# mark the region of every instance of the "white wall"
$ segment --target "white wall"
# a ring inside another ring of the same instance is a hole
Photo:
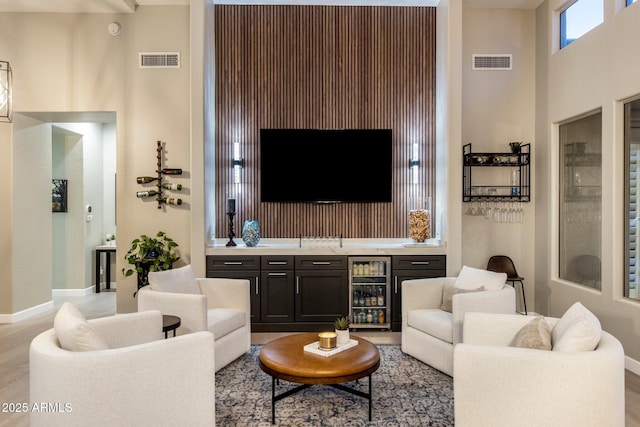
[[[0,28],[11,37],[0,38],[0,51],[13,67],[14,112],[112,111],[117,115],[117,188],[118,248],[116,269],[119,273],[124,264],[122,257],[133,238],[143,233],[150,234],[164,229],[180,246],[180,250],[187,259],[190,255],[190,215],[189,194],[191,190],[189,169],[190,153],[190,97],[189,6],[140,6],[134,14],[24,14],[0,13]],[[17,191],[5,190],[13,204],[14,226],[12,230],[0,228],[0,241],[13,242],[11,257],[26,264],[12,274],[12,280],[0,282],[0,314],[11,314],[45,303],[51,299],[51,258],[39,260],[36,269],[32,255],[36,247],[51,248],[51,219],[47,220],[50,229],[38,242],[25,240],[22,235],[36,232],[41,223],[31,224],[27,214],[23,214],[31,200],[40,200],[47,204],[40,209],[50,211],[50,179],[51,161],[49,157],[46,197]],[[187,173],[180,180],[186,188],[184,206],[158,209],[156,204],[142,202],[134,196],[139,189],[134,177],[155,171],[156,140],[167,141],[166,167],[183,167]],[[181,69],[138,69],[137,56],[139,51],[181,51],[182,65]],[[118,274],[118,312],[136,311],[136,302],[132,295],[136,286],[134,276],[125,280]],[[0,169],[13,171],[15,183],[22,179],[21,173],[36,171],[32,163],[20,171],[16,162],[23,154],[18,152]],[[19,123],[3,125],[2,144],[25,151],[29,146],[19,147],[12,142],[19,136],[13,134]],[[107,31],[107,25],[115,20],[122,24],[122,33],[114,38]],[[2,261],[2,271],[11,271],[10,261]],[[27,253],[32,257],[27,269]]]
[[[626,355],[640,361],[640,303],[623,298],[624,279],[623,274],[624,259],[623,246],[623,118],[622,103],[629,98],[640,95],[640,82],[637,71],[640,67],[637,43],[640,38],[640,3],[618,11],[618,1],[605,0],[605,22],[559,52],[556,47],[556,12],[562,4],[562,0],[547,0],[539,9],[537,15],[538,63],[548,65],[538,69],[538,82],[547,82],[544,86],[539,84],[537,95],[539,102],[544,102],[538,112],[538,140],[545,145],[543,154],[536,158],[546,169],[538,169],[537,196],[545,207],[536,226],[536,233],[541,236],[536,245],[536,268],[545,273],[537,277],[536,297],[545,302],[535,306],[546,314],[560,316],[574,301],[580,301],[598,316],[604,328],[622,341]],[[557,263],[558,255],[557,207],[558,179],[558,123],[599,108],[602,109],[603,182],[602,217],[602,290],[598,291],[558,279]],[[636,361],[633,369],[640,372],[640,367]]]
[[[52,265],[51,179],[52,171],[51,144],[51,126],[37,121],[16,115],[14,119],[13,152],[13,192],[10,204],[13,208],[12,269],[12,282],[0,284],[0,286],[6,286],[12,283],[20,286],[13,286],[13,305],[21,310],[46,303],[51,300],[52,278],[51,279]]]
[[[538,144],[535,133],[535,37],[535,11],[511,9],[483,9],[467,7],[463,9],[462,102],[462,144],[471,143],[473,152],[509,152],[509,141],[520,141],[531,144],[534,154]],[[535,195],[530,202],[522,204],[525,211],[523,223],[496,223],[481,216],[464,215],[471,203],[462,203],[462,259],[464,264],[479,268],[485,268],[491,255],[508,255],[513,259],[519,274],[525,278],[527,309],[533,311],[534,305],[534,284],[535,259],[532,255],[536,236],[534,224]],[[472,54],[511,54],[513,58],[513,69],[508,71],[472,70]],[[509,185],[511,168],[495,168],[491,170],[474,171],[477,180],[478,172],[488,172],[482,184]],[[462,162],[462,146],[455,151],[450,162]],[[535,160],[531,169],[531,182],[535,180]],[[459,188],[455,195],[456,201],[462,200]],[[520,308],[522,310],[521,294],[517,292]]]

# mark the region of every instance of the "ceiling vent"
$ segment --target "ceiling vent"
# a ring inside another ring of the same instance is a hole
[[[473,70],[512,70],[512,54],[473,54]]]
[[[139,68],[180,68],[180,52],[139,52]]]

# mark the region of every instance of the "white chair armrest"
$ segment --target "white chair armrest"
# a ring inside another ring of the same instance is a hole
[[[110,348],[126,347],[162,339],[162,316],[159,310],[153,310],[149,311],[129,313],[87,320],[106,341]]]
[[[178,331],[194,332],[207,330],[207,297],[203,295],[155,291],[147,287],[139,289],[138,296],[138,311],[159,310],[162,314],[169,315],[174,315],[180,317],[181,321],[181,327]]]
[[[432,308],[440,308],[442,301],[442,296],[443,288],[446,283],[451,283],[455,282],[456,278],[446,277],[437,277],[439,278],[417,279],[406,280],[401,283],[402,297],[402,306],[403,318],[410,310]]]
[[[514,314],[516,309],[515,298],[515,292],[513,287],[506,285],[501,289],[494,291],[488,291],[454,294],[452,300],[453,330],[453,345],[463,341],[463,327],[465,314],[469,312],[499,313]]]
[[[564,426],[569,424],[593,426],[601,425],[624,426],[624,353],[619,341],[604,331],[601,341],[596,351],[568,353],[490,345],[480,345],[461,343],[454,347],[454,393],[456,426],[486,426],[495,425],[495,420],[500,420],[500,425],[539,426]]]
[[[208,308],[233,308],[242,310],[248,312],[250,311],[250,284],[248,280],[242,279],[210,278],[198,278],[197,282],[203,295],[207,297]]]

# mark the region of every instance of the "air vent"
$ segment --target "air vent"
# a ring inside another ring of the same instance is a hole
[[[473,54],[473,70],[512,70],[512,54]]]
[[[180,52],[139,52],[139,68],[180,68]]]

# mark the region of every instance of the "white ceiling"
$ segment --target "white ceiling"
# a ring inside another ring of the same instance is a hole
[[[138,5],[188,5],[191,0],[0,0],[0,12],[46,12],[69,13],[133,13]],[[226,0],[218,1],[214,3],[237,4],[311,4],[342,5],[398,5],[402,6],[431,5],[436,5],[439,0],[302,0],[295,1],[277,0]],[[493,8],[536,9],[544,0],[463,0],[464,7]]]

